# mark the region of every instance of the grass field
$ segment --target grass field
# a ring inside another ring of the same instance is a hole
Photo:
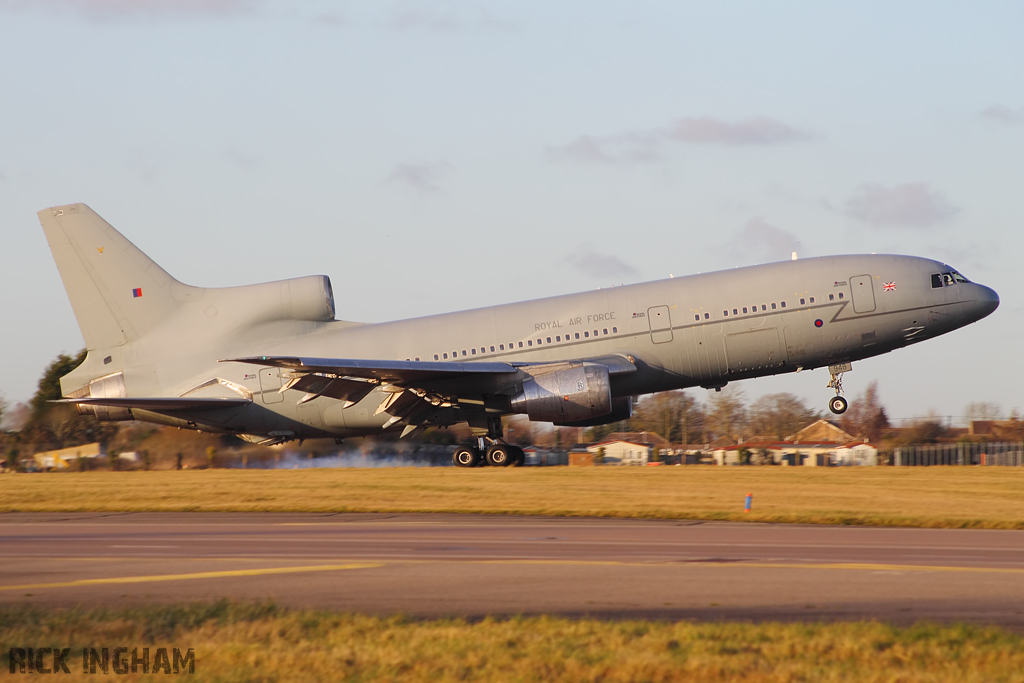
[[[902,629],[868,621],[827,624],[618,622],[540,617],[485,620],[474,623],[453,619],[424,621],[308,611],[287,611],[270,605],[222,602],[212,604],[87,611],[42,611],[30,608],[0,608],[0,670],[9,671],[9,647],[72,647],[64,680],[96,680],[106,676],[82,674],[82,648],[149,648],[154,660],[159,647],[194,650],[195,674],[180,677],[192,681],[573,681],[681,681],[762,683],[777,682],[973,682],[1024,681],[1024,637],[998,629],[963,625],[943,626],[923,624]],[[157,674],[116,675],[119,680],[151,680]]]
[[[1024,468],[985,467],[875,468],[817,468],[688,466],[649,468],[539,468],[462,470],[454,468],[266,470],[210,470],[143,472],[95,472],[52,474],[9,474],[0,476],[0,511],[180,511],[435,512],[628,517],[960,528],[1024,529]],[[743,514],[744,496],[753,493],[753,511]]]

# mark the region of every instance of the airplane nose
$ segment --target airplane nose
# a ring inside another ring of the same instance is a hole
[[[976,309],[979,315],[978,319],[988,316],[998,308],[1000,301],[998,294],[992,289],[983,285],[977,285],[977,292],[975,297]]]

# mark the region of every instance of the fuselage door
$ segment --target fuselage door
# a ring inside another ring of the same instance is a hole
[[[668,306],[657,306],[648,308],[647,316],[649,323],[652,341],[655,344],[671,342],[673,339],[673,334],[669,310]]]
[[[876,305],[873,290],[872,277],[868,275],[855,276],[850,278],[850,283],[852,295],[853,306],[855,313],[865,313],[875,311]]]
[[[269,404],[283,401],[284,397],[278,390],[282,387],[282,380],[280,375],[281,369],[274,367],[260,368],[259,375],[261,394],[263,402]]]

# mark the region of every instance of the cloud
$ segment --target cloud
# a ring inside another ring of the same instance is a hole
[[[666,147],[672,143],[735,145],[771,145],[798,142],[814,137],[809,133],[767,117],[756,117],[737,122],[731,122],[709,117],[679,119],[666,127],[647,131],[635,131],[601,136],[582,135],[566,145],[546,147],[548,159],[590,164],[625,165],[656,162],[663,158]]]
[[[584,245],[577,248],[571,253],[564,257],[562,261],[591,276],[599,278],[605,278],[609,276],[620,277],[631,277],[639,274],[638,270],[615,255],[598,252],[591,245]]]
[[[0,10],[9,9],[19,10],[26,9],[77,13],[92,19],[108,20],[113,19],[166,16],[223,15],[250,12],[262,4],[264,0],[0,0]]]
[[[846,203],[845,214],[874,227],[892,226],[899,227],[926,228],[945,221],[953,217],[960,209],[950,204],[942,193],[931,189],[927,183],[909,183],[888,187],[878,184],[863,184]]]
[[[329,28],[342,28],[349,25],[349,21],[347,17],[339,12],[328,12],[313,16],[310,21],[316,25]]]
[[[435,164],[427,163],[405,163],[396,165],[385,180],[387,183],[406,187],[425,194],[442,194],[442,189],[438,183],[439,179],[448,173],[450,167],[444,163]]]
[[[981,115],[994,121],[1010,125],[1024,124],[1024,107],[1015,110],[1005,105],[999,104],[995,104],[982,111]]]
[[[771,262],[790,259],[792,252],[799,252],[800,242],[794,234],[786,230],[770,224],[761,217],[757,216],[748,221],[733,237],[729,245],[729,251],[734,258],[745,259],[751,259],[758,263]]]
[[[257,165],[261,161],[259,157],[244,151],[236,147],[232,146],[225,150],[224,154],[224,158],[228,161],[240,167],[247,168],[251,168]]]
[[[627,134],[604,136],[582,136],[563,146],[548,147],[545,152],[550,159],[589,164],[624,165],[653,162],[661,157],[661,141],[656,135],[631,133]]]
[[[468,17],[448,11],[415,5],[396,8],[385,27],[395,30],[406,31],[415,30],[440,33],[476,29],[507,31],[517,29],[518,25],[483,8],[479,9],[475,17]]]
[[[705,144],[742,145],[769,145],[805,141],[812,137],[809,133],[778,121],[767,117],[754,117],[735,122],[731,122],[710,117],[690,117],[676,120],[668,130],[667,136],[676,141]]]
[[[463,24],[458,17],[448,13],[440,12],[434,9],[425,7],[407,7],[396,9],[387,25],[390,28],[398,30],[424,30],[432,32],[440,32],[458,30],[463,29]]]

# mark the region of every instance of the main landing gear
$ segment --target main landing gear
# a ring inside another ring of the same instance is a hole
[[[826,386],[835,390],[836,394],[829,402],[829,409],[833,414],[840,415],[844,413],[848,407],[848,402],[843,395],[842,376],[845,371],[849,371],[851,367],[849,363],[842,366],[829,366],[831,380]]]
[[[525,463],[525,454],[522,448],[504,443],[495,438],[489,437],[478,437],[479,447],[460,446],[453,452],[453,464],[457,467],[475,467],[487,465],[495,467],[520,466]]]

